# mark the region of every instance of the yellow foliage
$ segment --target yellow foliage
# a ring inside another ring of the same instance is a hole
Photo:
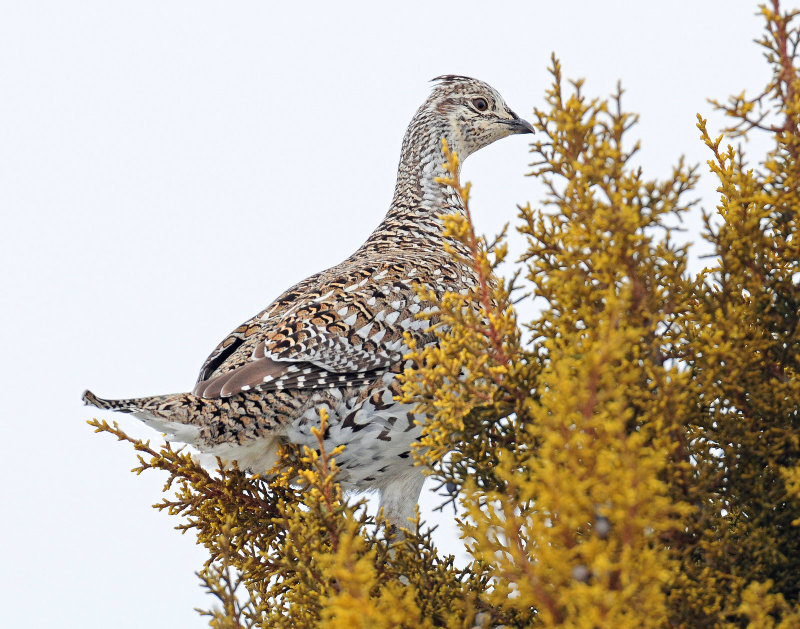
[[[415,601],[413,589],[396,582],[390,582],[383,588],[377,573],[374,553],[364,554],[364,540],[352,535],[340,541],[337,553],[327,556],[323,566],[338,583],[338,591],[326,598],[322,604],[323,611],[321,627],[349,629],[353,628],[376,629],[404,626],[433,627],[431,623],[420,617],[420,610]]]
[[[774,583],[769,580],[765,583],[753,582],[743,591],[741,602],[737,612],[748,619],[747,629],[795,629],[800,626],[800,610],[797,605],[793,608],[787,603],[782,595],[771,592]]]

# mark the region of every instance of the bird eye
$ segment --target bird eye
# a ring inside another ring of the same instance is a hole
[[[488,108],[488,103],[486,99],[480,97],[472,99],[472,105],[480,112],[485,112]]]

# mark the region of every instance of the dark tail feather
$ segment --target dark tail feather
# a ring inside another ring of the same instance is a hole
[[[131,413],[142,406],[142,403],[148,398],[138,398],[115,400],[109,400],[98,397],[87,389],[83,394],[81,398],[85,405],[94,407],[105,410],[111,410],[121,412]]]
[[[150,426],[166,434],[168,439],[190,443],[194,443],[201,428],[192,421],[197,418],[187,411],[200,399],[185,393],[113,400],[104,399],[98,397],[87,389],[82,396],[82,401],[88,406],[93,406],[99,409],[132,414]]]

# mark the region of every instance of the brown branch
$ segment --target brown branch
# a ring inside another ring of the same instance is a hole
[[[451,177],[437,179],[440,183],[450,186],[460,197],[464,207],[468,228],[467,245],[470,251],[472,267],[477,276],[479,284],[479,299],[487,320],[487,335],[493,347],[495,362],[504,365],[508,365],[510,358],[503,348],[503,338],[492,322],[489,316],[493,309],[490,296],[489,279],[483,266],[479,261],[480,249],[469,207],[469,184],[462,186],[459,179],[458,170],[459,163],[457,154],[449,149],[446,139],[442,138],[443,151],[446,159],[445,167]]]
[[[326,450],[324,442],[324,436],[328,426],[328,412],[322,407],[319,412],[320,418],[320,428],[312,428],[312,432],[317,440],[319,448],[319,460],[316,465],[318,474],[321,480],[322,485],[320,489],[324,500],[328,515],[332,515],[335,511],[335,502],[331,482],[335,476],[335,472],[330,465],[330,458]],[[334,553],[338,551],[339,531],[332,517],[326,517],[326,524],[330,538],[331,548]],[[334,583],[334,588],[338,590],[338,585]]]

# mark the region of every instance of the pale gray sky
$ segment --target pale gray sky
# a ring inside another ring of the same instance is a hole
[[[148,507],[159,499],[163,476],[129,474],[135,462],[132,448],[91,432],[85,421],[94,415],[78,401],[84,387],[111,398],[191,389],[202,360],[222,337],[293,283],[348,256],[381,220],[391,197],[402,134],[429,89],[429,79],[444,73],[467,74],[490,82],[521,117],[542,105],[551,50],[561,57],[566,77],[586,77],[588,94],[608,94],[620,78],[627,89],[626,108],[640,113],[641,162],[650,176],[666,176],[681,153],[695,164],[709,157],[698,141],[694,115],[711,111],[704,99],[761,87],[768,73],[753,39],[761,32],[755,3],[720,0],[661,2],[485,2],[323,3],[89,0],[78,2],[39,1],[4,3],[0,25],[0,231],[3,412],[3,565],[0,588],[5,627],[205,627],[193,607],[209,605],[193,574],[205,557],[191,539],[172,530],[177,521]],[[530,160],[525,135],[498,142],[467,160],[463,176],[473,182],[473,213],[479,229],[491,233],[516,216],[516,204],[539,200],[542,190],[526,174]],[[430,513],[436,497],[425,499],[424,516],[442,523],[439,538],[444,548],[455,548],[448,516]],[[132,435],[156,437],[134,419],[114,416]],[[701,190],[706,208],[714,206],[713,182],[706,176]]]

